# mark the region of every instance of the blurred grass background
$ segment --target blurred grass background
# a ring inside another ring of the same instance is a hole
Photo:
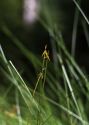
[[[32,2],[25,7],[25,2],[32,1],[32,0],[16,0],[14,1],[10,0],[6,1],[0,1],[0,45],[0,82],[0,125],[46,125],[89,125],[89,117],[88,119],[89,112],[88,106],[89,98],[89,79],[88,75],[89,71],[89,65],[88,56],[89,50],[88,45],[89,47],[88,29],[89,25],[88,16],[88,7],[89,3],[88,0],[83,1],[81,0],[77,1],[73,0],[38,0],[33,0],[37,4],[33,6]],[[25,11],[27,12],[27,7],[32,9],[31,13],[28,13],[30,17],[33,10],[33,14],[36,13],[36,17],[31,20],[29,18],[25,19],[24,14],[26,14]],[[47,55],[49,50],[49,55],[50,61],[42,57],[43,52],[47,43],[46,53]],[[36,89],[34,94],[34,88]],[[43,88],[43,84],[45,85]]]

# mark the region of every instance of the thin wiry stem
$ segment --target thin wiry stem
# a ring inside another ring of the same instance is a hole
[[[43,69],[43,81],[42,85],[43,83],[43,89],[45,85],[45,84],[47,71],[47,67],[48,61],[46,59],[45,62]]]
[[[89,32],[85,21],[82,21],[82,25],[84,30],[84,32],[86,39],[88,47],[89,47]]]
[[[0,52],[5,63],[7,64],[8,63],[5,56],[1,46],[0,44]]]
[[[74,58],[75,55],[75,51],[76,45],[76,41],[77,29],[78,25],[79,13],[78,8],[76,8],[74,18],[73,31],[72,36],[72,40],[71,53]]]
[[[73,0],[73,1],[80,12],[84,18],[88,25],[89,25],[89,21],[85,14],[82,10],[78,3],[77,4],[76,0]]]
[[[75,104],[78,111],[79,116],[82,118],[82,116],[77,102],[72,88],[71,84],[69,79],[64,65],[63,66],[63,62],[61,56],[58,55],[58,58],[62,66],[62,70],[64,74],[64,76],[68,85],[69,89],[71,93],[71,95]]]
[[[64,83],[65,87],[66,99],[67,107],[70,111],[70,101],[68,91],[68,89],[65,78],[64,77]],[[72,125],[72,118],[68,113],[68,118],[70,122],[70,125]],[[64,76],[64,75],[63,74],[63,76]]]
[[[35,88],[33,92],[33,97],[35,93],[38,85],[43,76],[42,72],[41,74],[40,72],[38,79],[36,83]]]
[[[16,95],[16,105],[17,113],[19,121],[19,125],[22,125],[22,118],[20,109],[19,98],[18,91],[17,88],[15,93]]]
[[[58,107],[67,113],[68,113],[75,118],[80,121],[82,121],[80,122],[86,125],[89,125],[89,123],[81,118],[80,116],[74,113],[73,112],[62,105],[47,97],[39,94],[40,93],[35,93],[37,94],[41,97],[54,105]]]

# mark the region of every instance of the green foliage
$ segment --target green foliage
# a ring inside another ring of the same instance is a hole
[[[0,71],[4,78],[3,83],[7,83],[7,88],[3,88],[3,86],[1,87],[0,102],[0,125],[8,124],[9,125],[63,125],[88,125],[89,123],[89,117],[88,119],[89,111],[88,107],[89,99],[89,79],[88,77],[79,67],[72,56],[69,53],[64,43],[61,33],[58,28],[58,27],[52,24],[58,23],[53,19],[52,21],[52,15],[50,18],[50,14],[46,13],[43,17],[47,19],[40,18],[40,22],[45,28],[48,32],[52,41],[54,46],[52,47],[54,48],[53,55],[53,64],[52,62],[49,55],[48,54],[47,47],[45,47],[46,57],[44,55],[42,59],[41,59],[36,56],[25,47],[22,43],[7,27],[6,25],[2,26],[2,30],[3,32],[10,40],[20,51],[27,59],[28,61],[32,63],[36,71],[40,70],[40,74],[37,79],[36,86],[35,84],[35,89],[32,89],[25,81],[21,76],[21,75],[15,67],[12,61],[8,60],[5,55],[1,46],[0,47]],[[50,60],[49,62],[48,64],[48,60]],[[42,61],[43,58],[43,63]]]

